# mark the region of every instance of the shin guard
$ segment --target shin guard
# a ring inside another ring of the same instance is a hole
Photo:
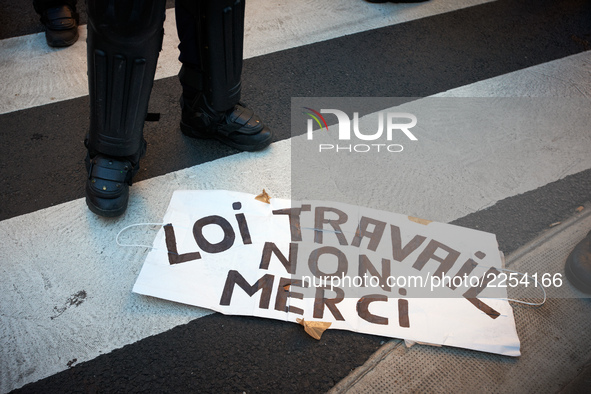
[[[144,149],[143,129],[159,53],[162,43],[165,12],[165,0],[87,0],[88,24],[87,54],[90,103],[90,127],[87,144],[91,156],[100,153],[105,155],[130,158],[132,162],[137,162]]]
[[[241,90],[241,79],[243,59],[243,44],[245,5],[244,0],[222,0],[189,2],[191,1],[179,1],[192,14],[196,38],[195,43],[198,48],[190,48],[198,53],[192,57],[198,59],[199,64],[189,64],[185,63],[179,77],[183,86],[189,87],[193,90],[203,92],[209,105],[216,111],[227,111],[239,102]],[[181,52],[181,60],[185,56]]]

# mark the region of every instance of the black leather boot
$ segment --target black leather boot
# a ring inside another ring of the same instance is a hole
[[[124,213],[127,207],[129,198],[129,186],[131,186],[134,166],[130,161],[109,157],[98,153],[94,158],[87,157],[86,162],[88,173],[88,180],[86,183],[86,201],[87,205],[92,212],[98,215],[106,217],[114,217],[119,216]],[[136,172],[139,167],[136,166]]]
[[[78,30],[79,16],[69,5],[62,5],[60,6],[48,8],[41,13],[41,21],[44,25],[46,29],[45,33],[47,44],[52,47],[66,47],[75,43],[78,39],[79,35]]]
[[[204,95],[200,95],[191,102],[186,102],[185,97],[181,97],[182,118],[180,126],[183,133],[191,138],[215,139],[229,146],[242,151],[256,151],[264,149],[272,142],[273,136],[269,128],[264,125],[256,114],[250,109],[239,103],[229,110],[223,112],[212,109]]]
[[[166,0],[146,0],[141,2],[133,0],[87,0],[88,26],[87,55],[90,104],[90,128],[86,143],[88,154],[86,161],[88,176],[86,187],[86,201],[90,210],[98,215],[110,217],[122,215],[126,210],[132,176],[139,170],[139,161],[145,152],[146,144],[143,138],[143,130],[159,52],[161,48]]]

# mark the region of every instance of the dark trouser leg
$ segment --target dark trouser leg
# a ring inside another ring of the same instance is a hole
[[[251,110],[239,104],[241,93],[241,79],[243,60],[244,17],[245,7],[244,0],[176,0],[176,8],[177,30],[180,38],[180,59],[183,64],[179,77],[183,88],[181,129],[186,135],[199,138],[215,138],[224,143],[240,150],[259,150],[269,145],[272,139],[272,133]]]
[[[33,0],[34,9],[40,16],[43,12],[49,8],[58,6],[63,5],[68,5],[75,13],[76,9],[77,0]]]
[[[128,1],[118,0],[88,0],[88,35],[87,44],[90,105],[90,129],[86,143],[89,154],[87,160],[89,175],[86,189],[89,208],[101,216],[117,216],[123,213],[127,205],[128,187],[131,183],[131,178],[139,168],[139,159],[145,152],[145,142],[143,138],[143,128],[158,57],[162,42],[165,11],[165,0]]]

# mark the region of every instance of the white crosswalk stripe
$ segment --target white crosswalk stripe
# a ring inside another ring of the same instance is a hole
[[[457,0],[442,2],[433,1],[420,6],[405,4],[387,4],[379,6],[371,6],[361,1],[351,0],[339,2],[318,2],[313,0],[297,1],[286,1],[255,0],[247,2],[244,57],[249,58],[346,35],[425,17],[488,2],[493,0]],[[59,49],[47,47],[43,33],[8,39],[0,41],[0,84],[4,93],[0,97],[0,114],[83,96],[88,94],[86,74],[86,26],[80,26],[80,39],[71,47]],[[156,79],[177,75],[180,68],[174,10],[167,10],[165,25],[165,36],[156,74]]]

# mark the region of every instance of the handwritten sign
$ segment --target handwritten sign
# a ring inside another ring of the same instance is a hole
[[[268,203],[256,200],[254,195],[227,191],[175,191],[163,220],[164,226],[158,233],[133,289],[137,293],[206,308],[226,314],[257,316],[292,322],[325,322],[332,329],[341,329],[434,344],[460,347],[512,356],[520,355],[512,308],[506,300],[506,289],[495,284],[502,269],[502,263],[495,235],[484,232],[341,203],[321,201],[300,202],[271,198]]]

